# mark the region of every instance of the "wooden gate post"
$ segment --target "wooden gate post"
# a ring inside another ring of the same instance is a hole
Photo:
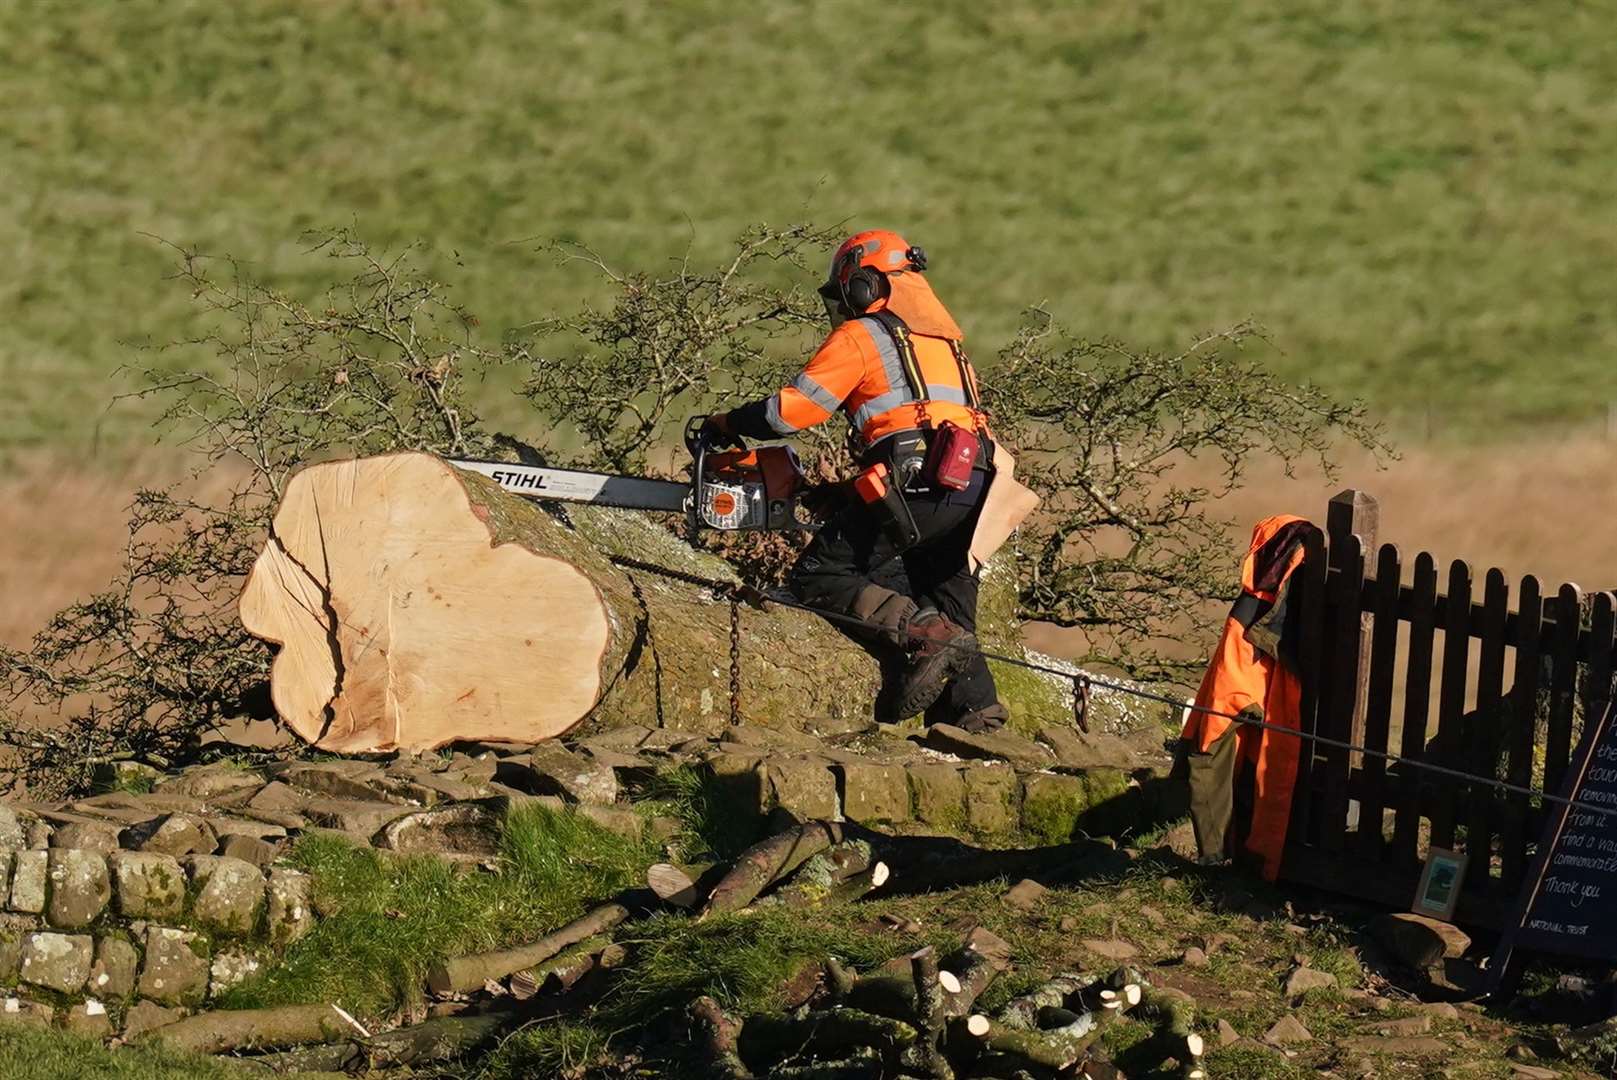
[[[1356,489],[1347,489],[1333,497],[1328,504],[1326,531],[1329,539],[1328,564],[1333,571],[1341,571],[1341,553],[1346,550],[1341,542],[1350,536],[1360,537],[1366,565],[1376,565],[1380,511],[1378,501],[1372,496]],[[1370,613],[1361,611],[1359,616],[1360,634],[1359,660],[1356,681],[1352,691],[1354,701],[1349,737],[1353,743],[1362,745],[1364,739],[1368,673],[1370,658]],[[1359,768],[1363,765],[1362,754],[1355,752],[1350,757],[1351,768]],[[1342,692],[1344,688],[1332,688],[1333,694]]]

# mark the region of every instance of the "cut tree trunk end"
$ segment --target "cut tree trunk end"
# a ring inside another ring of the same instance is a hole
[[[717,864],[710,863],[684,867],[670,863],[657,863],[648,868],[646,874],[646,886],[663,902],[680,909],[691,909],[704,900],[713,882],[709,879],[714,873]],[[704,881],[708,881],[708,887],[702,886]]]
[[[951,971],[956,972],[957,989],[949,994],[946,1004],[946,1014],[951,1017],[963,1016],[971,1012],[978,998],[1009,965],[1002,957],[986,955],[968,941],[967,945],[945,961]]]
[[[613,944],[607,935],[599,935],[568,947],[550,959],[531,968],[520,970],[510,976],[509,990],[513,998],[522,1001],[544,992],[566,991],[593,970],[609,971],[620,966],[627,954],[623,946]]]
[[[851,902],[884,885],[891,873],[885,863],[873,862],[869,844],[862,840],[836,844],[806,860],[787,883],[773,892],[763,902],[797,908],[810,908]]]
[[[1156,1019],[1155,1047],[1163,1060],[1174,1058],[1181,1064],[1181,1076],[1189,1078],[1205,1075],[1202,1058],[1205,1047],[1202,1037],[1193,1030],[1197,1002],[1189,995],[1177,989],[1141,986],[1139,1012]]]
[[[966,1031],[981,1041],[985,1047],[996,1052],[1021,1059],[1041,1067],[1061,1071],[1069,1068],[1081,1059],[1099,1032],[1094,1030],[1077,1037],[1054,1031],[1026,1030],[1008,1027],[979,1015],[955,1023],[963,1023]],[[972,1031],[973,1026],[980,1029],[981,1034]]]

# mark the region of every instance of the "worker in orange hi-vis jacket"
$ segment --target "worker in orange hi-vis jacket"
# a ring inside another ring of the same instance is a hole
[[[894,232],[861,231],[843,243],[833,257],[826,283],[820,288],[833,329],[792,384],[763,400],[706,418],[701,435],[712,445],[734,444],[740,436],[762,440],[783,439],[843,412],[852,426],[861,471],[851,485],[854,496],[820,530],[801,556],[788,583],[801,602],[860,618],[878,629],[904,666],[881,711],[895,719],[926,712],[929,722],[946,721],[979,731],[998,728],[1008,716],[974,638],[979,580],[969,558],[972,536],[992,474],[992,444],[975,374],[962,346],[963,333],[925,279],[926,255]]]
[[[1236,716],[1295,730],[1300,730],[1301,685],[1297,673],[1295,633],[1287,625],[1295,607],[1288,589],[1303,558],[1307,534],[1318,528],[1302,518],[1279,514],[1258,522],[1242,565],[1242,591],[1231,610],[1206,671],[1182,736],[1188,762],[1192,822],[1203,861],[1221,862],[1232,854],[1237,786],[1245,786],[1244,772],[1251,780],[1251,808],[1243,847],[1267,880],[1276,880],[1281,865],[1301,749],[1301,738],[1229,719]]]

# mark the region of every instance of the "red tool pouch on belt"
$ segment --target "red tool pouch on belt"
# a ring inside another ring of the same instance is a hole
[[[932,433],[928,455],[922,473],[923,477],[936,485],[953,490],[964,490],[970,485],[971,473],[981,449],[979,437],[975,432],[960,427],[946,420]]]

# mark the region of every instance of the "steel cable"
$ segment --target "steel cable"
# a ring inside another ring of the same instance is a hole
[[[985,659],[1053,676],[1060,679],[1229,720],[1238,724],[1293,737],[1331,748],[1354,752],[1415,768],[1471,784],[1535,798],[1604,817],[1617,817],[1617,811],[1536,789],[1418,759],[1407,757],[1314,733],[1278,725],[1249,716],[1232,714],[1087,673],[1069,671],[1023,658],[992,652],[978,645],[969,650]],[[614,564],[656,574],[711,590],[726,600],[742,600],[759,605],[769,603],[814,614],[836,625],[876,632],[883,628],[855,616],[823,609],[774,592],[764,592],[742,583],[709,578],[622,556],[612,556]],[[950,642],[946,647],[963,648]]]

